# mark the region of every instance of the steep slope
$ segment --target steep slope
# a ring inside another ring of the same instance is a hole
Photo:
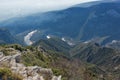
[[[98,67],[91,64],[87,64],[80,61],[81,60],[73,59],[68,59],[67,57],[57,54],[53,52],[44,51],[42,48],[37,47],[33,47],[27,46],[29,47],[23,47],[19,45],[6,45],[4,46],[0,46],[0,70],[2,66],[2,69],[9,68],[14,72],[16,72],[16,70],[18,70],[17,73],[21,73],[19,74],[23,75],[23,78],[31,79],[38,80],[42,78],[42,77],[46,80],[50,80],[51,76],[54,78],[53,76],[55,75],[57,76],[61,75],[62,76],[62,80],[94,80],[103,79],[104,78],[99,75],[106,75],[105,72],[98,68]],[[0,79],[1,77],[1,73],[4,73],[3,70],[1,71],[0,72]],[[59,76],[58,79],[52,79],[53,80],[61,80]],[[5,76],[10,77],[9,75],[5,75]],[[2,77],[4,77],[4,74],[2,74]],[[14,80],[14,77],[13,79],[10,80]],[[51,71],[52,69],[53,73]],[[28,72],[28,73],[26,72],[27,70]],[[28,77],[25,76],[28,75]],[[6,66],[8,65],[9,67]],[[108,77],[103,77],[106,78]],[[20,80],[22,80],[21,78]],[[5,55],[7,56],[4,56]],[[42,68],[43,67],[45,68]]]
[[[32,45],[34,46],[38,46],[43,49],[49,51],[51,51],[61,54],[68,56],[69,56],[69,51],[71,48],[72,47],[65,42],[60,39],[60,38],[55,37],[53,38],[40,40],[34,44]]]
[[[6,29],[0,28],[0,44],[7,44],[18,43],[17,40],[16,38],[15,40],[15,37],[11,35],[11,33]]]
[[[56,40],[52,39],[51,40],[47,39],[49,40],[41,40],[37,43],[35,44],[38,44],[34,46],[40,46],[40,48],[44,49],[46,51],[60,55],[66,56],[70,59],[74,59],[73,60],[75,59],[80,60],[84,62],[90,63],[96,65],[101,70],[108,76],[110,72],[110,76],[115,77],[112,79],[116,80],[119,79],[120,67],[120,52],[118,48],[118,50],[113,48],[109,47],[102,46],[97,43],[96,43],[93,41],[89,42],[85,43],[87,42],[82,42],[77,44],[73,46],[69,46],[71,45],[67,46],[70,48],[66,48],[66,44],[64,41],[61,45],[60,40],[61,39],[54,39]],[[99,73],[99,70],[97,69],[98,71],[97,72]],[[95,70],[96,72],[96,69],[92,69]],[[60,46],[63,45],[65,46]]]
[[[73,58],[77,59],[76,58],[89,63],[95,64],[101,67],[105,70],[109,70],[108,69],[112,71],[116,70],[115,69],[115,67],[119,67],[117,68],[120,69],[119,64],[120,66],[120,51],[116,49],[108,47],[106,47],[102,46],[97,43],[96,43],[93,41],[87,43],[83,42],[77,44],[73,46],[68,45],[67,43],[57,38],[51,38],[53,39],[41,40],[38,42],[34,44],[34,46],[38,46],[44,50],[49,52],[56,53],[60,55],[66,56],[70,58],[69,59]]]
[[[94,43],[82,43],[76,46],[72,49],[71,49],[70,53],[71,51],[71,56],[79,58],[85,61],[93,63],[99,65],[106,65],[107,67],[108,63],[110,65],[111,64],[110,68],[111,67],[115,65],[112,63],[115,61],[112,61],[115,56],[119,56],[120,55],[119,51],[112,49],[113,48],[102,47],[98,44],[93,42]],[[118,60],[117,63],[118,61],[118,66],[120,64]],[[110,62],[111,60],[112,62]]]
[[[0,24],[3,27],[5,27],[9,29],[14,34],[24,33],[24,32],[32,30],[36,30],[36,29],[40,31],[44,31],[44,34],[50,34],[64,37],[65,36],[73,38],[77,40],[88,40],[95,37],[102,37],[109,36],[109,37],[105,42],[105,43],[110,41],[114,39],[115,40],[116,40],[120,39],[119,35],[120,33],[120,26],[119,28],[120,22],[119,24],[120,16],[120,9],[119,7],[120,3],[119,1],[117,2],[109,2],[93,5],[89,7],[83,7],[75,6],[65,10],[60,11],[48,12],[49,13],[35,14],[30,16],[19,18],[11,19]],[[40,36],[43,33],[39,33]],[[23,35],[20,36],[24,37]],[[17,28],[19,27],[20,29]],[[37,33],[36,35],[38,35]]]
[[[82,42],[75,44],[77,45],[71,46],[69,45],[65,42],[58,38],[53,38],[49,39],[41,40],[34,44],[33,46],[38,46],[38,47],[43,49],[45,51],[56,53],[60,54],[58,55],[63,55],[64,57],[64,55],[70,58],[76,58],[84,61],[87,62],[95,64],[99,66],[103,66],[106,67],[107,65],[107,68],[113,68],[117,66],[119,66],[120,52],[118,48],[118,50],[108,46],[102,46],[99,44],[93,41],[89,42],[85,43],[87,42]]]
[[[79,59],[83,61],[88,62],[93,64],[97,64],[95,65],[99,66],[99,68],[106,72],[108,72],[115,76],[117,78],[119,78],[120,75],[116,75],[120,73],[120,51],[115,49],[104,47],[102,47],[98,44],[93,42],[91,43],[81,43],[72,49],[71,49],[70,53],[72,57]]]

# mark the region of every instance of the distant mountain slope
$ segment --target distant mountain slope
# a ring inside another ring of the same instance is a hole
[[[44,50],[51,51],[61,54],[61,55],[70,56],[69,53],[70,48],[71,50],[71,46],[70,46],[65,42],[63,41],[59,38],[49,38],[51,39],[46,39],[40,40],[34,44],[32,45],[34,46],[38,46]]]
[[[50,34],[60,36],[65,36],[73,38],[77,40],[88,40],[95,37],[102,37],[109,36],[109,40],[105,41],[106,42],[113,40],[113,39],[116,40],[120,39],[119,35],[120,33],[120,22],[119,24],[120,18],[120,2],[105,2],[107,3],[103,3],[95,5],[88,7],[81,7],[75,6],[77,7],[72,7],[68,9],[60,11],[57,11],[40,14],[35,14],[30,16],[24,17],[19,18],[11,19],[0,24],[2,27],[6,27],[7,28],[14,34],[24,33],[25,31],[36,30],[44,30],[44,34]]]
[[[91,63],[96,65],[101,69],[106,72],[112,73],[111,74],[116,76],[117,79],[120,76],[116,74],[119,74],[120,72],[119,73],[120,67],[120,51],[118,50],[106,47],[103,47],[97,43],[96,43],[93,41],[86,43],[84,43],[82,42],[76,45],[72,46],[68,45],[64,42],[63,43],[61,39],[61,42],[60,39],[52,39],[48,40],[41,40],[35,44],[38,44],[34,46],[40,46],[40,48],[44,49],[46,51],[50,52],[55,53],[66,56],[70,59],[75,59],[79,60],[78,59],[84,62],[86,62]]]
[[[119,62],[120,57],[119,58],[120,53],[120,52],[114,49],[105,47],[101,47],[99,44],[92,42],[94,43],[89,43],[85,44],[87,43],[82,43],[78,45],[71,49],[71,52],[70,50],[72,57],[74,57],[79,58],[85,61],[99,65],[110,66],[111,67],[115,67],[117,63],[118,67],[120,63]],[[115,61],[114,60],[116,55],[117,57],[118,55],[119,59]]]
[[[117,80],[118,77],[118,80],[120,75],[116,75],[119,74],[120,74],[120,51],[115,49],[105,47],[101,47],[99,44],[92,42],[94,43],[81,43],[73,48],[71,49],[70,53],[72,57],[79,59],[83,61],[88,62],[94,64],[95,64],[101,69],[106,72],[108,72],[112,74],[116,79],[114,80]]]
[[[18,42],[17,39],[14,39],[16,38],[12,36],[10,32],[6,29],[4,29],[0,28],[0,44],[8,44],[17,43]]]

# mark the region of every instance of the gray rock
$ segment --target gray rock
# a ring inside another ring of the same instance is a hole
[[[54,75],[51,69],[39,67],[40,66],[29,66],[27,67],[23,64],[19,62],[21,61],[16,60],[19,58],[20,59],[21,54],[18,50],[18,52],[15,53],[17,54],[10,56],[5,56],[1,51],[0,54],[0,64],[6,62],[7,62],[8,67],[9,66],[13,73],[15,73],[19,74],[23,76],[23,80],[45,80],[46,76],[48,78],[49,76],[50,79],[48,80],[61,80],[61,76],[56,77],[58,76],[54,76]]]

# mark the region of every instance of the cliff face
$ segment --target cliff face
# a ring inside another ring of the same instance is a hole
[[[22,76],[23,78],[23,80],[61,80],[61,76],[58,76],[58,77],[54,75],[51,69],[39,67],[37,66],[25,66],[24,64],[20,63],[20,58],[21,54],[19,51],[14,55],[10,56],[6,56],[2,53],[4,52],[0,52],[0,68],[4,68],[2,67],[7,66],[9,69],[10,67],[10,70],[14,73]]]

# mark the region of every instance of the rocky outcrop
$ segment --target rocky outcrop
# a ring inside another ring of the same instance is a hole
[[[39,67],[40,66],[25,66],[24,64],[20,63],[19,58],[21,55],[22,54],[18,51],[15,55],[9,56],[5,56],[1,51],[0,54],[0,67],[4,67],[5,65],[10,68],[12,72],[20,75],[23,77],[23,80],[61,80],[61,76],[58,76],[58,77],[54,75],[51,69]]]

